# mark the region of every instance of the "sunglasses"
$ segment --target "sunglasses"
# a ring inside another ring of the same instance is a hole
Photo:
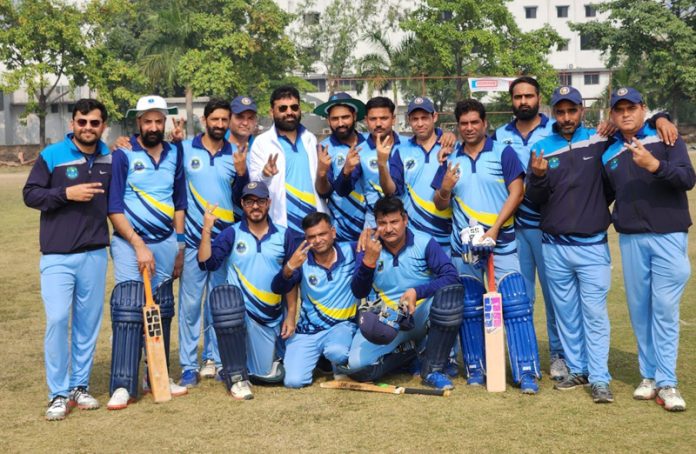
[[[291,105],[284,105],[278,106],[278,110],[282,113],[286,112],[289,108],[290,109],[294,112],[298,112],[300,109],[300,105],[298,104],[293,104]]]
[[[75,123],[80,127],[84,127],[88,124],[88,122],[91,127],[95,128],[99,127],[102,123],[102,120],[98,120],[94,119],[93,120],[89,120],[82,118],[75,120]]]
[[[253,199],[245,198],[247,199],[242,199],[242,205],[245,207],[252,207],[255,205],[260,206],[258,207],[263,207],[268,203],[268,199]]]

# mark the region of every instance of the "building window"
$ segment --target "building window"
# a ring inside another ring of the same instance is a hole
[[[558,76],[559,81],[559,85],[564,86],[572,86],[572,74],[568,73],[559,73]]]
[[[557,12],[557,17],[560,18],[567,18],[568,16],[569,10],[569,6],[556,6]]]
[[[569,48],[569,39],[566,39],[564,42],[557,45],[557,51],[567,51]]]
[[[585,5],[585,17],[596,17],[596,15],[597,11],[595,6],[590,4],[589,5]]]
[[[4,92],[0,91],[0,111],[4,111]]]
[[[525,7],[525,18],[528,19],[536,19],[537,17],[537,9],[536,5],[531,7]]]
[[[59,104],[55,103],[54,103],[50,105],[50,113],[56,114],[59,113]]]
[[[584,75],[584,84],[587,85],[599,85],[599,74],[597,73],[587,73],[585,74]]]
[[[599,47],[595,35],[589,33],[585,33],[580,35],[580,50],[597,50]]]
[[[306,12],[308,13],[304,13],[303,18],[304,25],[307,26],[317,25],[319,23],[320,15],[318,12]]]

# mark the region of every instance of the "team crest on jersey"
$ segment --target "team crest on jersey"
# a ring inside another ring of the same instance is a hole
[[[194,157],[190,162],[190,169],[196,171],[194,170],[199,170],[201,166],[201,162],[199,158],[198,157]]]
[[[336,164],[338,167],[342,167],[345,163],[345,157],[341,154],[340,154],[336,156]]]
[[[383,271],[384,267],[384,262],[381,260],[380,260],[377,265],[377,272],[379,272]]]
[[[611,171],[615,170],[618,166],[618,157],[615,157],[609,161],[609,167]]]
[[[376,158],[374,158],[369,161],[369,167],[374,170],[376,170],[378,167],[378,162]]]
[[[73,180],[77,178],[79,174],[77,167],[73,166],[71,166],[66,168],[66,174],[67,178]]]
[[[144,170],[145,169],[145,165],[143,161],[139,160],[135,160],[133,164],[133,170],[136,172],[140,172]]]
[[[247,252],[248,248],[246,243],[244,241],[240,241],[236,244],[235,249],[235,250],[238,254],[243,255]]]
[[[408,171],[415,169],[416,165],[416,160],[413,158],[409,158],[404,164],[405,169]]]
[[[317,276],[313,274],[308,277],[308,281],[311,286],[315,286],[318,284],[319,280]]]
[[[548,165],[550,169],[557,169],[560,163],[559,158],[555,157],[553,157],[548,160]]]
[[[511,145],[513,142],[511,138],[507,138],[502,141],[502,142],[507,145]]]

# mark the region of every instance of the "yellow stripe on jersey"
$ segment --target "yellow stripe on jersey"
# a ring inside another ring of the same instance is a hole
[[[341,320],[346,320],[352,318],[356,313],[356,303],[347,308],[329,308],[323,305],[308,295],[309,300],[314,304],[316,308],[328,316],[334,319]]]
[[[370,186],[381,195],[383,195],[383,190],[382,190],[381,186],[371,181],[369,181]]]
[[[312,205],[310,206],[316,207],[317,205],[315,196],[311,193],[301,191],[291,186],[290,184],[286,183],[285,185],[288,192],[297,198],[306,203]]]
[[[361,204],[365,202],[364,196],[361,194],[355,191],[353,191],[348,195],[351,197],[361,203]]]
[[[491,213],[479,212],[474,210],[470,207],[465,204],[461,198],[455,196],[455,199],[458,204],[463,212],[471,219],[475,219],[480,223],[484,225],[489,227],[494,225],[497,219],[498,215],[497,213]],[[503,224],[502,228],[507,228],[512,226],[514,222],[514,216],[512,216]]]
[[[388,298],[384,292],[378,288],[373,284],[373,288],[377,294],[380,299],[389,307],[396,311],[399,309],[399,304],[395,302]],[[416,307],[426,300],[424,298],[416,301]]]
[[[246,289],[255,296],[262,302],[268,305],[274,306],[279,304],[281,301],[281,296],[274,293],[258,289],[243,275],[240,269],[236,266],[234,266],[235,271],[239,279]]]
[[[442,218],[448,219],[452,217],[452,211],[450,207],[448,207],[444,210],[437,209],[433,201],[429,201],[422,198],[416,194],[415,190],[413,190],[412,186],[408,185],[407,184],[407,188],[412,199],[415,203],[429,213]]]
[[[136,193],[142,197],[153,206],[166,215],[170,218],[174,218],[175,209],[174,207],[158,201],[148,194],[131,183],[129,183],[130,186]]]
[[[234,214],[232,210],[225,209],[218,206],[213,212],[214,215],[223,221],[229,223],[234,223]],[[195,188],[192,182],[189,182],[189,188],[193,196],[205,210],[209,206],[215,205],[205,200]]]

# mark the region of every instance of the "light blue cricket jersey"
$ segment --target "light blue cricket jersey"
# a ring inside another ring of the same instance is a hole
[[[449,156],[447,164],[459,165],[460,177],[452,192],[451,204],[453,215],[453,224],[451,236],[452,256],[460,256],[463,252],[460,231],[470,225],[470,220],[474,219],[487,230],[496,222],[499,213],[509,195],[508,185],[518,177],[524,177],[524,171],[514,149],[486,137],[485,145],[474,161],[464,151],[462,143],[457,145],[454,152]],[[507,255],[516,252],[513,216],[501,226],[494,253],[500,255]],[[442,166],[432,182],[433,188],[440,189],[446,168]]]
[[[284,152],[286,167],[285,182],[287,205],[287,226],[303,236],[304,232],[301,227],[302,219],[307,215],[317,211],[317,202],[314,190],[314,183],[315,175],[310,175],[308,151],[304,147],[301,136],[307,129],[300,125],[294,145],[289,139],[282,135],[277,135]]]

